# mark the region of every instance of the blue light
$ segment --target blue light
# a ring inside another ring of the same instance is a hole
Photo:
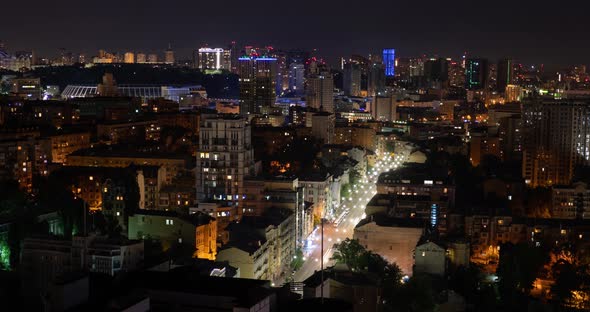
[[[437,223],[438,213],[438,205],[436,204],[432,204],[431,207],[431,225],[433,228],[436,227]]]
[[[239,60],[242,61],[252,60],[261,61],[274,61],[278,60],[276,58],[264,57],[240,57]]]
[[[387,77],[391,77],[395,75],[395,49],[384,49],[383,52],[383,62],[385,66],[385,73]]]

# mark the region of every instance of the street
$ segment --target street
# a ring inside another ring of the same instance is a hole
[[[353,185],[350,198],[342,198],[341,203],[344,213],[333,221],[324,223],[324,244],[323,248],[324,268],[331,266],[334,262],[330,261],[334,251],[333,245],[347,238],[352,238],[354,233],[354,229],[358,222],[365,217],[365,208],[367,204],[376,193],[376,184],[379,174],[396,168],[406,160],[404,156],[396,156],[393,158],[387,155],[377,162],[375,167],[360,179],[359,183]],[[302,266],[294,275],[294,281],[301,282],[308,278],[316,271],[321,270],[321,227],[318,227],[310,236],[304,250],[304,262]]]

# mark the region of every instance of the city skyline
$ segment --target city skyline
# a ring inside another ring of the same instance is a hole
[[[206,44],[212,47],[225,47],[232,41],[254,45],[272,45],[283,49],[300,48],[310,50],[315,48],[333,65],[340,56],[375,53],[384,48],[396,48],[396,56],[408,57],[426,54],[456,57],[467,51],[471,56],[495,59],[509,57],[528,63],[543,63],[549,66],[586,63],[590,45],[578,39],[589,22],[577,15],[583,11],[573,7],[556,7],[549,10],[528,1],[516,3],[499,2],[492,8],[480,8],[463,1],[441,4],[432,1],[416,4],[371,1],[364,4],[372,18],[360,23],[363,14],[350,5],[333,6],[329,4],[303,2],[292,8],[281,4],[261,3],[255,4],[231,2],[221,12],[212,4],[193,4],[182,1],[172,1],[169,5],[183,10],[162,11],[159,5],[129,1],[113,10],[109,7],[85,9],[77,3],[67,0],[59,8],[37,0],[26,3],[7,3],[5,10],[19,12],[35,6],[28,22],[19,24],[19,13],[6,16],[0,23],[1,28],[15,30],[1,34],[0,39],[10,51],[34,50],[41,55],[57,56],[60,48],[92,55],[101,48],[112,51],[142,51],[163,53],[170,42],[179,59],[189,59],[193,51]],[[576,45],[575,49],[561,49],[565,45]]]

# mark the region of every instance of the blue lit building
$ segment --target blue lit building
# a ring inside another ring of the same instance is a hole
[[[385,66],[385,73],[386,77],[393,77],[395,74],[395,49],[384,49],[383,52],[383,62]]]

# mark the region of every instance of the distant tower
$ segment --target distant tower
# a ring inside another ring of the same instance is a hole
[[[174,52],[171,47],[170,43],[168,46],[168,48],[165,52],[165,63],[168,64],[173,64],[175,63]]]
[[[385,73],[386,77],[391,77],[395,76],[395,49],[384,49],[383,52],[383,63],[385,66]]]

